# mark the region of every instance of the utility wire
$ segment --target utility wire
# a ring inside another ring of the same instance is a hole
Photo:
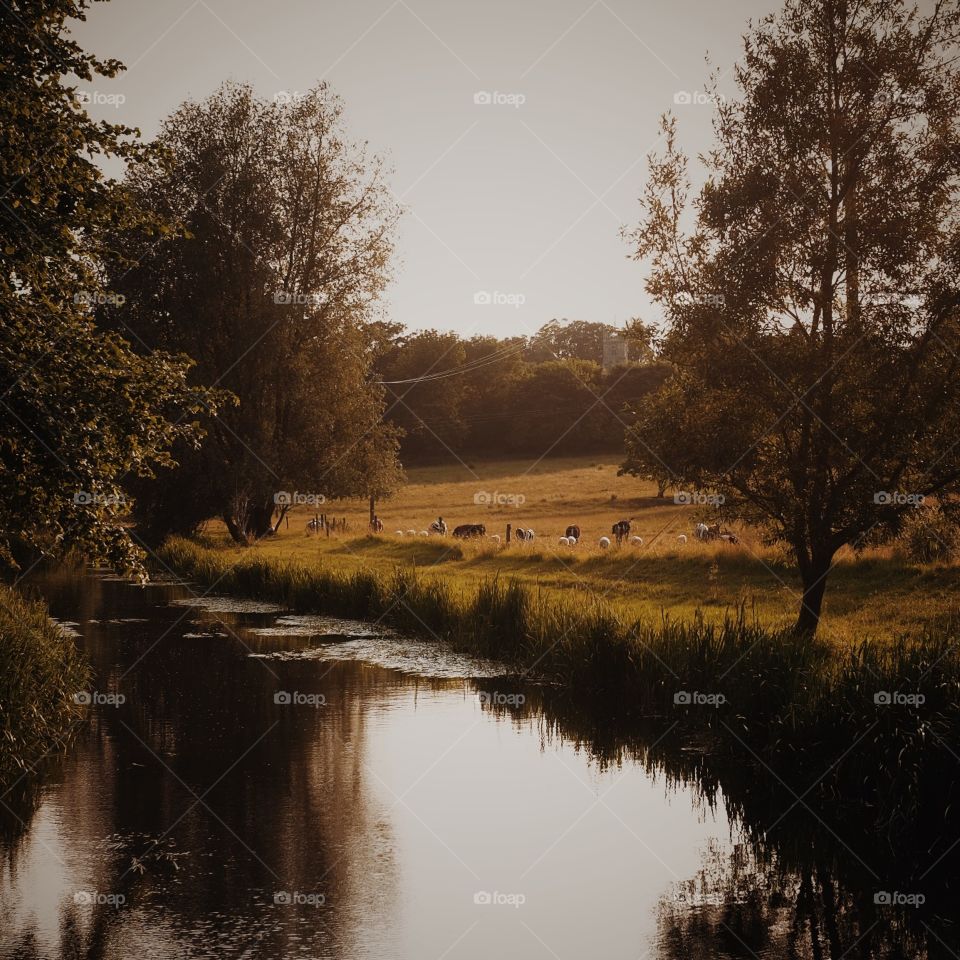
[[[525,344],[518,344],[468,362],[457,367],[419,377],[390,381],[374,381],[383,385],[399,385],[413,383],[428,382],[475,371],[507,358],[511,354],[519,354],[525,348]]]

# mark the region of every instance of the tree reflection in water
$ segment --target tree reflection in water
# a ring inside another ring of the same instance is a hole
[[[261,956],[288,956],[293,946],[331,957],[377,956],[399,916],[399,872],[390,825],[364,761],[372,705],[388,709],[393,695],[409,697],[411,678],[351,662],[305,671],[290,663],[251,659],[248,647],[266,650],[291,641],[243,634],[228,614],[206,615],[177,629],[209,635],[190,642],[162,643],[185,610],[156,604],[147,622],[141,591],[66,574],[49,587],[68,618],[88,620],[84,641],[102,690],[121,684],[129,699],[122,708],[97,712],[68,757],[4,798],[2,895],[31,873],[24,838],[26,829],[45,837],[50,816],[66,826],[69,842],[52,851],[66,862],[82,854],[94,889],[125,898],[122,911],[109,903],[74,902],[62,889],[55,918],[14,911],[0,894],[0,928],[6,957],[48,957],[52,921],[59,958],[116,957],[119,943],[149,914],[150,954],[176,957],[185,945],[202,954],[207,941],[231,955],[252,947]],[[539,736],[542,743],[570,743],[601,768],[636,762],[666,791],[689,789],[705,816],[722,810],[742,832],[733,845],[710,845],[698,873],[674,884],[658,903],[656,956],[663,958],[934,958],[960,955],[955,906],[960,832],[953,799],[955,760],[926,782],[910,781],[892,769],[883,803],[863,800],[854,781],[865,763],[886,761],[887,740],[869,741],[843,777],[824,777],[825,771],[842,770],[852,743],[830,742],[827,717],[816,750],[799,748],[772,771],[757,759],[759,732],[723,723],[699,726],[673,717],[631,715],[606,703],[526,683],[521,706],[487,702],[482,709]],[[322,712],[275,710],[274,692],[292,688],[308,694],[337,691]],[[326,902],[302,915],[273,908],[274,893],[285,890],[323,893]],[[877,903],[883,893],[924,897],[918,906]],[[96,622],[107,585],[113,625]],[[44,813],[42,781],[60,806]],[[53,873],[31,877],[36,883],[63,884]],[[420,681],[423,690],[443,689],[443,682]],[[233,763],[237,776],[216,780]],[[253,851],[270,851],[269,864]]]

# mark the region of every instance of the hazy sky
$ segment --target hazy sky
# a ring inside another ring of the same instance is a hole
[[[712,107],[701,96],[712,64],[727,74],[719,89],[731,93],[730,68],[737,59],[747,19],[771,12],[778,0],[490,0],[481,4],[457,0],[117,0],[97,4],[75,34],[93,53],[123,59],[129,70],[114,81],[96,81],[92,114],[139,126],[147,137],[183,99],[205,97],[227,78],[250,82],[263,96],[295,95],[325,78],[344,99],[350,131],[391,162],[392,187],[406,208],[399,235],[397,278],[387,295],[390,316],[410,326],[505,334],[530,332],[553,317],[623,323],[630,315],[657,318],[643,291],[643,267],[630,260],[620,227],[637,222],[647,153],[658,144],[658,115],[671,108],[679,116],[682,144],[694,153],[708,145]],[[692,104],[675,104],[678,93],[691,93]],[[481,291],[494,303],[474,303]],[[104,102],[111,95],[122,95],[123,103]]]

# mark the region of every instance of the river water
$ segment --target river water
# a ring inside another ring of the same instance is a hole
[[[37,801],[6,842],[0,877],[0,958],[223,958],[256,957],[418,960],[712,957],[816,956],[817,935],[797,929],[804,879],[758,858],[728,810],[723,788],[668,773],[640,753],[602,758],[539,707],[541,692],[500,678],[498,666],[397,637],[370,625],[291,615],[274,607],[222,597],[201,597],[186,584],[159,583],[140,588],[110,577],[58,571],[36,581],[69,642],[79,642],[94,666],[89,722],[64,760],[51,767]],[[858,918],[843,949],[868,926]]]

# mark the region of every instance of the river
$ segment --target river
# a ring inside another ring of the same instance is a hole
[[[452,960],[459,958],[653,960],[672,957],[748,957],[815,956],[817,932],[803,933],[803,875],[778,866],[775,853],[761,863],[719,785],[668,771],[644,749],[602,756],[542,706],[544,691],[503,678],[498,666],[397,637],[374,626],[292,614],[268,605],[204,595],[181,583],[159,582],[141,588],[109,576],[57,570],[34,581],[70,642],[80,642],[93,665],[96,681],[78,695],[90,701],[90,720],[65,758],[47,771],[41,793],[5,843],[0,884],[0,958],[298,958]],[[838,945],[846,948],[868,924],[858,916],[846,942],[841,922]],[[675,747],[686,758],[697,751],[688,744]]]

